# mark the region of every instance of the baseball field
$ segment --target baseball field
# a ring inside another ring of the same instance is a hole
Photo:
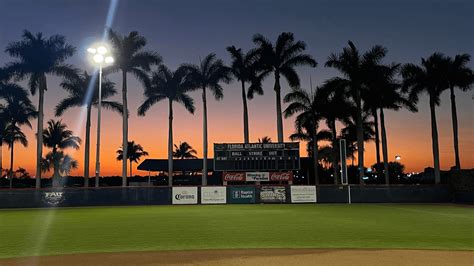
[[[474,263],[474,207],[459,205],[364,204],[307,204],[301,205],[248,205],[97,207],[47,209],[0,209],[0,265],[21,264],[68,265],[75,264],[185,264],[214,265],[270,264],[275,265],[327,263],[332,264],[370,264],[383,262],[387,264],[409,263],[470,265]]]

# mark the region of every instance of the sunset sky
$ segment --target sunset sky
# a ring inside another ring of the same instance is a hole
[[[317,68],[302,67],[298,69],[303,87],[309,89],[310,74],[314,87],[339,73],[323,66],[330,52],[340,52],[350,39],[362,52],[376,44],[386,46],[389,52],[384,62],[415,63],[437,51],[453,56],[460,53],[474,54],[474,37],[472,27],[474,23],[474,1],[356,1],[287,1],[273,1],[267,0],[245,1],[217,0],[183,1],[119,0],[113,23],[113,29],[123,34],[136,30],[149,41],[145,49],[158,52],[167,66],[174,69],[182,63],[196,63],[212,51],[229,64],[230,58],[225,48],[232,45],[248,50],[254,46],[250,38],[256,33],[261,33],[274,41],[283,30],[293,32],[296,38],[307,43],[307,50],[319,63]],[[67,62],[91,73],[95,68],[87,61],[86,48],[102,36],[109,6],[109,0],[0,0],[0,50],[4,50],[9,42],[20,40],[24,28],[34,32],[42,32],[47,36],[54,34],[65,35],[68,42],[77,48],[77,53]],[[432,163],[430,117],[427,96],[423,95],[418,105],[419,113],[386,111],[386,121],[390,159],[399,154],[408,171],[421,171]],[[167,158],[167,102],[162,102],[154,106],[145,117],[137,117],[136,110],[143,100],[143,89],[133,77],[129,75],[129,139],[141,144],[150,154],[149,158]],[[218,102],[208,97],[208,115],[210,154],[212,158],[212,142],[243,142],[242,107],[239,83],[224,85],[224,99]],[[271,77],[264,82],[264,94],[249,101],[250,130],[251,142],[267,135],[276,141],[275,96]],[[116,150],[121,146],[122,122],[120,115],[106,111],[103,115],[101,161],[102,175],[117,175],[121,173],[121,163],[116,160]],[[474,128],[472,92],[456,91],[458,112],[461,164],[463,168],[474,168]],[[194,115],[188,114],[182,106],[175,105],[174,142],[187,141],[202,155],[202,103],[199,91],[190,95],[195,99],[196,111]],[[449,93],[444,92],[437,110],[437,118],[439,134],[441,169],[449,169],[454,163]],[[35,141],[36,121],[31,129],[24,127],[30,142],[28,147],[15,146],[15,169],[20,166],[34,174],[36,147]],[[66,94],[59,86],[60,80],[49,76],[45,102],[45,122],[54,118],[54,107]],[[82,108],[67,110],[62,119],[77,135],[84,139],[85,122]],[[95,161],[96,110],[94,109],[91,132],[91,162]],[[82,149],[68,152],[79,161],[80,166],[71,175],[82,175],[84,153]],[[375,162],[374,143],[368,143],[366,147],[366,167]],[[285,138],[294,131],[293,119],[284,119]],[[117,91],[121,92],[121,80],[118,73],[108,77],[116,83]],[[3,146],[4,168],[9,164],[9,150]],[[0,66],[12,60],[3,51],[0,55]],[[288,85],[282,81],[283,96],[289,90]],[[36,95],[32,98],[35,105],[39,102]],[[118,93],[113,99],[122,101]],[[300,150],[305,153],[303,143]],[[95,166],[91,163],[91,174]],[[133,170],[139,174],[147,173]]]

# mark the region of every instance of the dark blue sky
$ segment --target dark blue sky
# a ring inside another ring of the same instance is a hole
[[[304,87],[308,88],[310,72],[315,86],[338,73],[323,66],[330,52],[339,52],[351,40],[363,51],[376,44],[384,45],[390,50],[385,62],[419,63],[421,58],[438,51],[452,56],[459,53],[469,53],[474,56],[474,0],[458,1],[386,1],[382,0],[364,1],[274,1],[266,0],[244,1],[217,0],[213,1],[199,0],[179,1],[119,0],[113,25],[114,29],[122,33],[137,30],[148,39],[148,48],[159,52],[168,66],[174,68],[182,63],[195,63],[210,52],[214,52],[228,63],[229,58],[225,50],[225,46],[234,45],[247,49],[252,47],[251,36],[256,33],[262,33],[273,41],[281,31],[293,31],[297,39],[304,40],[308,46],[308,51],[320,63],[316,69],[304,68],[298,69]],[[87,46],[101,36],[106,19],[109,0],[0,0],[0,50],[4,49],[9,42],[19,40],[23,29],[46,34],[63,34],[69,42],[79,50],[69,62],[81,68],[93,70],[85,59]],[[409,152],[411,143],[418,143],[428,151],[431,147],[430,138],[428,104],[424,96],[419,104],[420,113],[412,114],[405,111],[388,113],[390,143],[390,153]],[[271,88],[273,80],[269,78],[265,84],[265,96],[254,99],[249,105],[252,131],[276,138],[274,122],[274,94]],[[461,125],[461,151],[466,154],[474,153],[472,92],[464,93],[458,92],[459,118]],[[449,99],[447,94],[443,94],[441,107],[438,112],[441,143],[447,143],[441,150],[443,167],[452,166],[452,158]],[[226,85],[225,99],[221,103],[210,102],[210,122],[214,113],[232,112],[234,121],[239,126],[236,130],[241,131],[241,104],[237,84]],[[190,118],[182,109],[177,109],[177,128],[182,124],[201,128],[199,94],[194,94],[197,102],[196,116]],[[46,116],[52,118],[52,108],[64,94],[57,86],[58,80],[52,79],[46,100]],[[130,84],[130,108],[135,111],[142,99],[142,90],[132,78]],[[158,145],[165,148],[166,125],[166,115],[158,116],[159,112],[166,112],[164,105],[156,109],[156,123],[161,125],[164,141]],[[424,158],[414,163],[418,166],[432,164],[429,152]],[[120,119],[113,114],[109,127],[120,128]],[[285,134],[294,130],[290,119],[285,124]],[[0,65],[10,61],[6,54],[0,52]],[[192,138],[177,130],[177,140]],[[217,132],[214,140],[225,141],[225,134]],[[132,128],[130,134],[140,142],[141,135]],[[143,118],[136,119],[134,113],[131,118],[138,128]],[[66,114],[65,120],[73,123],[74,115]],[[416,131],[402,137],[399,132]],[[193,146],[200,148],[198,135]],[[110,77],[120,85],[120,79],[116,76]],[[407,162],[409,169],[414,169],[413,162]],[[250,133],[253,140],[262,136]],[[469,160],[468,164],[474,167],[474,160]],[[112,152],[119,146],[113,143]],[[283,90],[288,91],[287,85],[283,84]],[[269,118],[268,124],[261,124]]]

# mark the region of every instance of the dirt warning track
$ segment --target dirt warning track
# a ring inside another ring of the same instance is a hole
[[[37,257],[13,258],[0,260],[0,265],[110,265],[238,265],[474,265],[474,251],[449,251],[427,250],[385,250],[333,249],[241,249],[237,250],[219,250],[185,251],[135,252],[110,253],[81,254]]]

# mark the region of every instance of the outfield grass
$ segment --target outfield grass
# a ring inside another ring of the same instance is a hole
[[[250,248],[388,248],[474,250],[474,208],[460,206],[442,205],[340,204],[327,204],[325,205],[237,205],[215,206],[156,206],[73,208],[53,209],[0,210],[0,257],[16,257],[38,255],[127,251],[205,249]]]

